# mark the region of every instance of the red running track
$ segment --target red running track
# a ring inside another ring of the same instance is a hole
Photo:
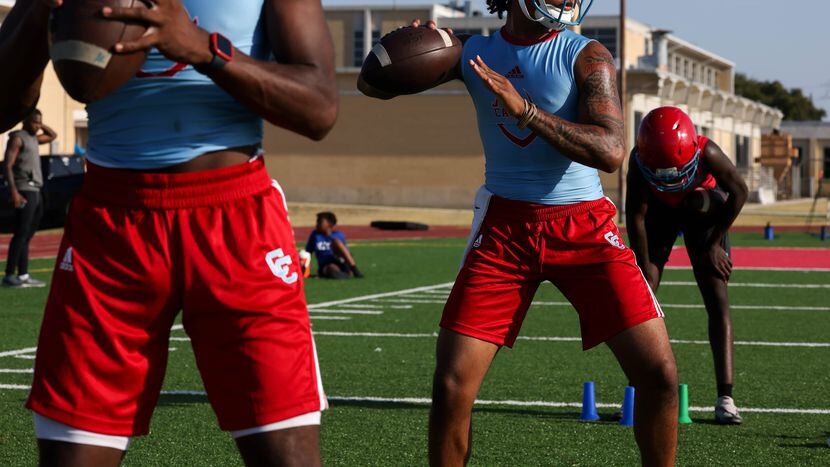
[[[830,249],[737,247],[732,249],[734,266],[743,269],[773,269],[830,270]],[[382,231],[366,226],[343,226],[342,229],[350,240],[361,240],[439,238],[466,238],[469,232],[467,227],[436,226],[426,231]],[[57,254],[61,237],[60,233],[43,233],[36,236],[30,246],[30,255],[34,258],[54,258]],[[687,268],[691,266],[684,247],[674,248],[668,267]],[[7,253],[10,236],[3,234],[0,238],[0,260],[5,260]],[[311,227],[297,227],[295,231],[297,240],[304,241],[312,229]]]
[[[794,248],[732,247],[733,266],[742,269],[789,270],[815,270],[830,271],[830,249]],[[691,264],[685,247],[674,247],[667,266],[671,268],[689,268]]]

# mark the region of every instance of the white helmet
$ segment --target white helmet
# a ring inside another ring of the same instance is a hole
[[[567,27],[580,25],[593,4],[593,0],[563,0],[562,7],[557,7],[548,3],[543,0],[530,0],[534,7],[533,11],[529,11],[526,0],[518,0],[521,10],[527,18],[533,21],[538,22],[547,28],[553,30],[561,30]]]

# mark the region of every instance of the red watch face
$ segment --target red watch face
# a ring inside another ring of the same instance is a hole
[[[217,33],[213,33],[211,38],[213,51],[219,57],[226,61],[232,61],[234,54],[234,49],[233,45],[229,39],[222,35]]]

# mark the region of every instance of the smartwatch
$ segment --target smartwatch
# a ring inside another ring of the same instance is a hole
[[[205,74],[224,68],[227,63],[233,60],[235,49],[230,40],[224,36],[218,33],[212,33],[210,36],[210,42],[209,46],[213,56],[210,62],[202,65],[194,66],[195,70],[200,73]]]

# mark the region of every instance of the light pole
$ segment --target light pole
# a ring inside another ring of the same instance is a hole
[[[620,0],[620,11],[618,33],[618,54],[620,70],[619,86],[620,88],[620,98],[623,121],[625,150],[627,150],[627,142],[628,134],[626,126],[628,121],[627,114],[627,81],[626,58],[626,0]],[[624,197],[625,193],[626,167],[625,162],[620,168],[618,174],[618,194],[619,214],[620,222],[623,222],[625,218],[625,208]]]

